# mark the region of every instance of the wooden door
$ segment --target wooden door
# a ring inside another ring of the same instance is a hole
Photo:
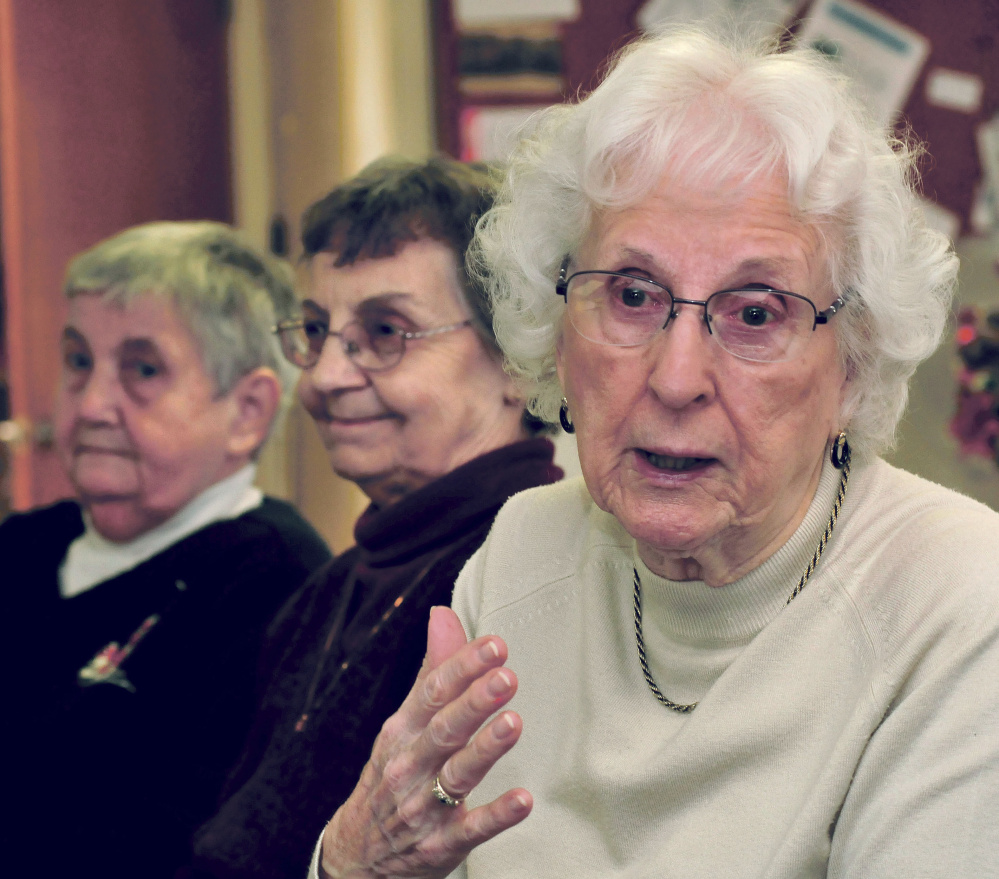
[[[0,0],[0,201],[3,262],[3,342],[0,346],[0,380],[6,377],[11,422],[7,423],[12,463],[8,484],[13,507],[21,510],[71,493],[51,448],[52,401],[59,361],[58,347],[65,311],[61,288],[65,264],[72,255],[126,226],[157,219],[231,219],[226,58],[227,1],[223,0]]]

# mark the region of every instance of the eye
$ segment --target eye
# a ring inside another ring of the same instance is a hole
[[[315,340],[324,341],[327,336],[328,330],[328,326],[325,322],[314,319],[305,319],[302,325],[303,332],[310,341]]]
[[[648,298],[648,294],[643,290],[633,285],[622,288],[619,295],[623,304],[629,307],[636,308],[640,307],[645,304]]]
[[[62,379],[66,387],[72,389],[82,388],[89,379],[90,374],[94,368],[94,357],[88,345],[82,337],[72,330],[67,330],[61,341]]]
[[[137,378],[143,380],[148,380],[156,377],[161,374],[161,368],[159,364],[150,361],[136,358],[123,361],[121,367],[123,372],[128,373]]]
[[[752,304],[742,308],[739,316],[743,323],[751,327],[761,327],[773,319],[773,314],[763,306],[758,304]]]
[[[92,359],[88,352],[78,350],[68,350],[64,352],[63,361],[65,367],[68,371],[76,373],[89,371],[93,365]]]
[[[666,291],[650,282],[643,282],[641,279],[615,276],[608,276],[607,281],[612,299],[628,310],[650,309],[659,310],[663,307],[666,296]]]
[[[374,340],[399,334],[403,331],[385,319],[377,318],[373,318],[364,321],[364,327],[370,338]]]

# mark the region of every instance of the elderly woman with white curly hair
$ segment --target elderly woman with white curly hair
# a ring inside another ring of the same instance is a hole
[[[926,228],[912,188],[914,151],[873,125],[832,63],[804,49],[745,48],[695,30],[650,37],[628,48],[592,96],[546,113],[513,159],[505,193],[478,229],[478,253],[490,272],[497,333],[512,369],[532,385],[536,409],[577,433],[583,479],[525,492],[509,501],[457,583],[452,610],[434,611],[425,668],[401,711],[387,723],[356,790],[325,830],[316,865],[327,876],[455,876],[924,877],[999,875],[999,578],[994,555],[999,516],[973,501],[894,468],[878,457],[891,444],[914,369],[939,343],[953,289],[957,263],[944,237]]]

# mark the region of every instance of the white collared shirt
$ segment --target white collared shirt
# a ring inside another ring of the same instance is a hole
[[[89,517],[84,513],[85,532],[71,543],[59,571],[60,593],[63,598],[71,598],[113,577],[132,569],[175,543],[214,522],[235,518],[259,506],[264,494],[253,485],[257,465],[250,463],[231,475],[209,487],[164,523],[126,543],[115,543],[104,538],[94,529]]]

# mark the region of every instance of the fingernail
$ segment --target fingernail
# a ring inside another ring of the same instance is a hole
[[[518,793],[514,797],[515,801],[521,810],[527,809],[531,804],[529,798],[523,794]]]
[[[495,737],[499,740],[503,740],[509,737],[515,729],[515,725],[511,714],[507,712],[500,716],[493,728]]]
[[[491,640],[490,640],[480,647],[479,654],[481,660],[485,662],[489,662],[500,656],[497,645]]]
[[[491,695],[495,697],[501,696],[509,691],[513,683],[512,678],[508,672],[504,669],[500,669],[490,680],[488,686],[488,690]]]

